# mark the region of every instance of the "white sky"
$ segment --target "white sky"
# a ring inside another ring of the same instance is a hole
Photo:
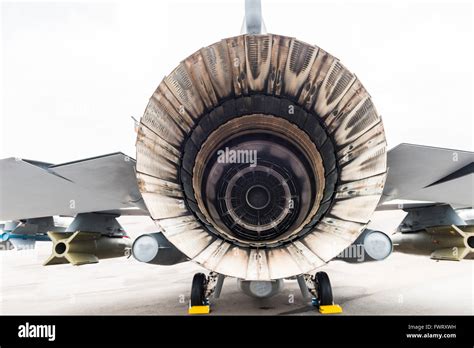
[[[130,116],[140,118],[149,98],[164,76],[182,60],[198,49],[224,38],[240,34],[244,11],[244,0],[228,1],[128,1],[82,2],[1,2],[2,70],[0,136],[0,158],[13,156],[58,163],[118,151],[135,156],[133,123]],[[264,20],[269,33],[291,36],[319,46],[337,57],[363,82],[383,117],[389,147],[406,142],[468,150],[473,150],[473,6],[471,1],[447,1],[441,2],[389,0],[381,1],[280,1],[262,0]]]

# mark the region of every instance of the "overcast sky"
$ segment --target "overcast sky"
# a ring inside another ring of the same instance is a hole
[[[118,151],[135,157],[135,136],[131,116],[140,118],[151,95],[162,79],[183,59],[198,49],[224,38],[240,34],[244,11],[244,1],[162,1],[145,2],[135,1],[82,2],[2,2],[1,13],[2,63],[0,158],[13,156],[58,163]],[[292,36],[317,45],[339,58],[360,79],[371,95],[384,121],[389,147],[405,142],[468,150],[473,150],[473,1],[449,1],[441,2],[388,0],[384,1],[280,1],[262,0],[264,20],[269,33]]]

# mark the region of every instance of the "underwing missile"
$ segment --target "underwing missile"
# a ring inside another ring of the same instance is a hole
[[[73,265],[79,265],[97,263],[101,259],[113,258],[126,256],[130,249],[132,244],[128,236],[116,236],[110,237],[97,232],[77,231],[73,233],[47,232],[53,243],[52,254],[43,264],[46,265],[64,264],[69,263]]]
[[[465,258],[470,254],[474,252],[474,225],[470,225],[460,226],[453,225],[447,226],[428,227],[420,231],[405,233],[396,233],[392,238],[395,250],[399,252],[412,254],[429,255],[432,259],[441,260],[448,260],[459,261]]]

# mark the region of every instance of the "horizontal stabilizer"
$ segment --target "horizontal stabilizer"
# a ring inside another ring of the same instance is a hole
[[[398,199],[446,203],[450,204],[454,207],[473,207],[474,177],[473,168],[474,156],[473,152],[408,144],[400,144],[387,153],[388,168],[388,174],[380,204],[391,200]]]
[[[35,162],[12,158],[0,160],[0,220],[16,220],[57,215],[74,216],[80,213],[108,211],[123,215],[131,214],[136,215],[140,211],[142,216],[148,214],[137,185],[135,174],[135,161],[122,153],[113,154],[57,165],[40,164]]]

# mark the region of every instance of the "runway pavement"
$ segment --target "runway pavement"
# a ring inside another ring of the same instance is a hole
[[[49,255],[51,243],[38,243],[36,250],[0,252],[0,314],[105,314],[186,315],[188,301],[193,273],[204,270],[197,265],[189,262],[173,266],[158,266],[139,263],[132,258],[103,260],[98,264],[75,267],[68,265],[42,267],[42,263]],[[394,253],[385,261],[360,264],[350,264],[339,261],[332,262],[321,269],[329,274],[332,282],[335,302],[341,305],[346,315],[373,314],[473,314],[474,302],[473,298],[474,260],[467,260],[459,262],[443,261],[437,262],[425,257]],[[320,315],[309,303],[303,300],[296,281],[286,281],[284,291],[271,299],[259,300],[247,296],[240,291],[235,279],[227,278],[220,299],[212,300],[212,315],[230,315],[234,314],[267,315],[289,314],[298,315]],[[132,236],[155,229],[154,225],[129,218],[123,223]]]

